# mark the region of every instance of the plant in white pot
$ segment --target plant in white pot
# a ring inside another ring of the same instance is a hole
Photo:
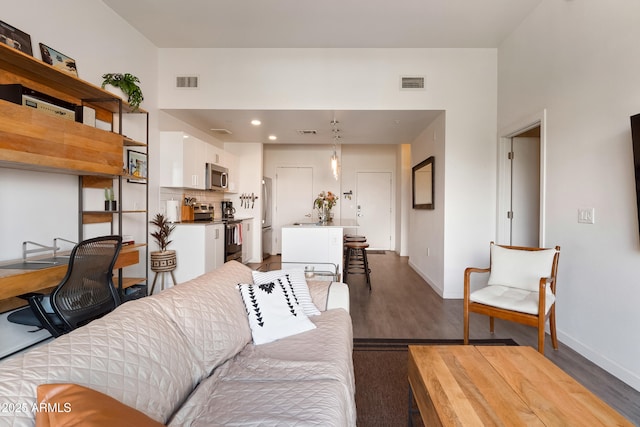
[[[141,103],[144,99],[142,92],[138,84],[140,81],[138,77],[128,73],[107,73],[102,76],[104,80],[101,86],[103,89],[108,85],[118,88],[128,97],[127,101],[134,111],[138,109]]]
[[[156,273],[150,294],[152,294],[154,289],[158,273],[170,272],[175,286],[176,282],[173,273],[177,265],[176,251],[166,249],[172,241],[168,238],[175,228],[175,225],[170,223],[163,214],[157,213],[150,223],[156,226],[158,229],[150,234],[154,239],[160,250],[150,252],[150,269]],[[164,287],[164,276],[162,282],[162,290]]]

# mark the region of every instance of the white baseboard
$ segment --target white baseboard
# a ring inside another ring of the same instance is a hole
[[[425,272],[421,271],[409,258],[408,264],[422,279],[426,281],[429,285],[440,297],[444,298],[443,295],[443,290],[438,288],[434,284],[434,282]]]
[[[558,330],[558,339],[564,344],[609,373],[636,390],[640,392],[640,376],[630,371],[624,367],[604,356],[592,348],[573,338],[562,331]]]

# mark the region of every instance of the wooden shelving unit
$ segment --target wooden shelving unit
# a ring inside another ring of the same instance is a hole
[[[112,93],[67,73],[62,72],[31,56],[0,43],[0,84],[18,84],[72,104],[89,106],[96,111],[96,119],[111,124],[112,130],[117,128],[117,133],[100,129],[54,116],[0,99],[0,167],[79,175],[79,239],[83,240],[83,224],[110,223],[113,234],[122,234],[123,215],[145,215],[145,242],[124,246],[116,264],[118,284],[121,291],[136,284],[149,283],[146,265],[148,257],[148,185],[146,189],[145,209],[121,210],[121,199],[117,211],[83,210],[82,191],[87,188],[118,188],[118,197],[123,198],[123,181],[132,178],[123,167],[124,147],[137,147],[148,152],[149,119],[148,112],[142,109],[134,109]],[[19,292],[21,287],[42,287],[63,272],[44,269],[1,279],[6,283],[11,282],[12,289]],[[141,114],[146,116],[146,141],[137,141],[122,134],[122,119],[124,114]],[[123,278],[122,268],[140,263],[140,253],[144,252],[145,278]],[[114,220],[119,229],[114,231]]]

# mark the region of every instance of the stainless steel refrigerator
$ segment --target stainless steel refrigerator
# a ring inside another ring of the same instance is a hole
[[[263,177],[262,184],[262,202],[263,200],[262,209],[262,254],[263,260],[268,258],[271,254],[272,248],[272,182],[271,178]]]

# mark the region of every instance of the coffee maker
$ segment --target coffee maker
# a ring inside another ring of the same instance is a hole
[[[232,219],[234,218],[235,210],[231,201],[222,201],[222,210],[221,208],[222,214],[222,218],[225,219]]]

